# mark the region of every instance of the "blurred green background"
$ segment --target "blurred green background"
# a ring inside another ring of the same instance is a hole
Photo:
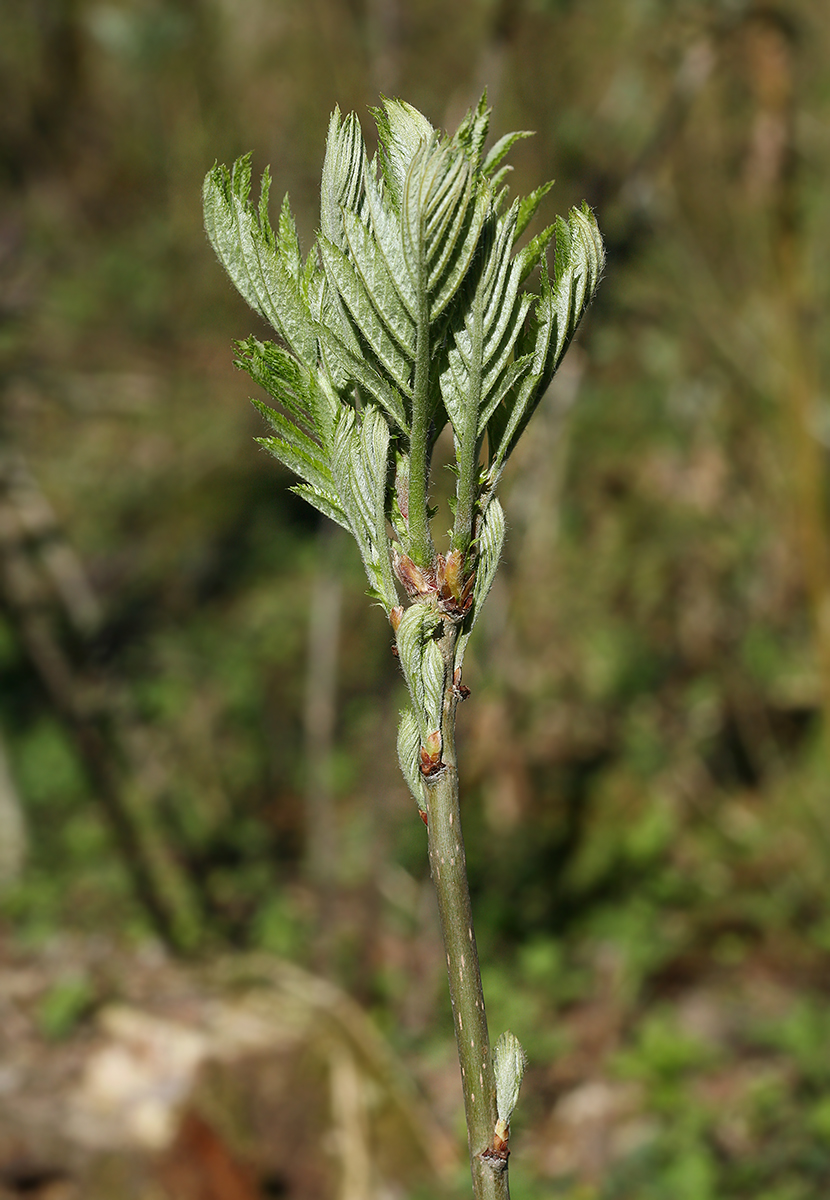
[[[291,478],[252,443],[262,426],[232,365],[232,339],[267,332],[232,290],[203,237],[199,187],[208,167],[252,150],[255,173],[270,163],[277,197],[288,190],[307,250],[317,224],[317,190],[329,112],[357,108],[369,142],[378,95],[400,95],[450,129],[487,86],[494,132],[537,130],[512,153],[517,193],[556,177],[543,219],[586,198],[608,241],[607,275],[578,340],[509,469],[503,490],[509,530],[503,565],[470,650],[459,730],[468,856],[492,1028],[516,1031],[533,1059],[515,1128],[514,1196],[596,1200],[808,1200],[830,1191],[830,783],[830,574],[827,485],[830,258],[830,8],[808,0],[410,0],[32,0],[0,7],[0,930],[32,950],[66,933],[161,941],[177,956],[264,948],[331,976],[368,1008],[398,1051],[414,1063],[451,1058],[450,1027],[421,824],[396,767],[393,738],[402,689],[382,614],[370,606],[355,548],[287,491]]]

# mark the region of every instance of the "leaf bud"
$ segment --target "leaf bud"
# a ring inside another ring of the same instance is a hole
[[[496,1096],[498,1120],[495,1129],[496,1136],[505,1142],[509,1136],[509,1122],[516,1105],[522,1080],[527,1063],[526,1053],[516,1037],[509,1031],[505,1031],[497,1041],[493,1049],[493,1062],[496,1085]]]
[[[452,596],[457,600],[461,599],[463,587],[463,571],[466,554],[458,549],[453,549],[446,558],[444,569],[446,584]]]
[[[435,775],[444,768],[445,764],[441,761],[442,740],[440,731],[436,730],[429,734],[420,749],[420,770],[422,775],[427,778]]]
[[[458,699],[462,701],[469,697],[471,689],[462,683],[462,671],[461,667],[457,667],[454,672],[452,688],[453,692]]]
[[[434,585],[428,574],[414,563],[407,555],[393,549],[393,565],[396,576],[403,585],[409,595],[414,598],[429,595],[434,589]]]

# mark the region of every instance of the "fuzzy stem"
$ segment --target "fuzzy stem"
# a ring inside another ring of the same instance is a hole
[[[442,721],[442,759],[446,767],[427,788],[429,848],[431,872],[437,895],[464,1097],[473,1190],[476,1200],[509,1200],[508,1172],[504,1163],[498,1171],[480,1156],[492,1143],[497,1118],[494,1074],[473,921],[461,824],[455,734],[455,718],[458,699],[452,689],[452,666],[458,626],[449,628],[440,642],[448,670]]]

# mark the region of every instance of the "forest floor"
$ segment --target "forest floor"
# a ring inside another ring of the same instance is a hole
[[[152,946],[125,948],[103,938],[63,937],[33,951],[0,942],[0,1196],[60,1200],[162,1196],[185,1200],[250,1200],[264,1196],[329,1197],[464,1195],[460,1092],[452,1045],[435,1040],[397,1058],[362,1010],[339,989],[291,965],[258,956],[226,958],[209,966],[182,965]],[[632,1005],[612,954],[606,952],[585,995],[563,1008],[550,999],[550,1016],[560,1048],[548,1065],[532,1063],[513,1136],[513,1193],[517,1197],[716,1199],[737,1196],[811,1200],[825,1194],[830,1171],[830,1018],[814,969],[769,957],[695,971],[689,962]]]

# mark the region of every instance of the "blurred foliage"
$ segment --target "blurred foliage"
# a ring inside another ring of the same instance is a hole
[[[51,1039],[60,1039],[68,1036],[84,1018],[89,1015],[95,999],[95,991],[90,981],[83,976],[65,978],[54,986],[41,1000],[37,1014],[38,1024],[45,1035]]]
[[[366,601],[359,565],[287,489],[288,479],[251,443],[261,426],[231,365],[231,339],[260,331],[213,261],[200,224],[199,188],[206,168],[248,150],[290,196],[306,243],[315,226],[320,153],[331,108],[367,110],[381,92],[404,97],[449,127],[487,84],[495,129],[538,129],[515,153],[517,191],[556,176],[552,214],[586,195],[609,242],[608,272],[575,353],[506,478],[507,554],[467,659],[472,696],[459,716],[469,861],[493,1032],[509,1024],[530,1051],[531,1067],[516,1122],[514,1196],[584,1200],[805,1199],[826,1193],[830,1177],[830,1082],[826,1074],[829,826],[826,726],[830,708],[826,415],[830,136],[830,12],[805,0],[479,1],[457,6],[377,0],[229,4],[216,0],[39,0],[0,9],[0,459],[2,589],[0,726],[29,830],[28,868],[1,900],[6,928],[35,941],[67,928],[161,935],[183,952],[256,945],[327,967],[373,1009],[386,1033],[428,1065],[449,1039],[422,832],[394,763],[394,726],[402,692],[383,619]],[[333,569],[343,580],[333,728],[326,758],[328,878],[310,873],[309,771],[310,609]],[[578,1081],[599,1071],[639,1096],[640,1121],[606,1158],[553,1161],[544,1122]],[[714,1042],[677,1025],[681,1000],[706,986],[745,1012]],[[88,1011],[83,982],[70,981],[43,1009],[44,1028],[59,1037]],[[600,1004],[610,1031],[587,1059],[575,1050],[579,1020]]]

